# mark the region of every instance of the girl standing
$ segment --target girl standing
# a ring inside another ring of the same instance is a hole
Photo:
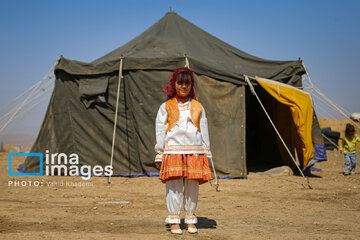
[[[162,90],[167,94],[168,100],[160,106],[156,119],[156,142],[155,150],[157,153],[155,160],[156,165],[160,170],[160,180],[166,184],[166,200],[169,213],[164,222],[171,224],[171,233],[176,234],[182,234],[180,227],[180,211],[184,202],[185,214],[185,221],[189,233],[197,233],[197,229],[195,225],[197,221],[195,214],[198,198],[199,184],[205,183],[212,178],[208,161],[211,156],[207,120],[204,109],[200,103],[196,101],[194,77],[192,71],[187,68],[184,67],[176,69],[173,73],[169,83]]]
[[[345,170],[344,175],[356,174],[355,173],[356,161],[357,157],[356,148],[356,143],[360,141],[360,137],[359,137],[355,134],[355,130],[354,126],[348,123],[346,126],[345,132],[345,136],[343,137],[342,142],[340,146],[340,153],[344,152],[345,162]]]

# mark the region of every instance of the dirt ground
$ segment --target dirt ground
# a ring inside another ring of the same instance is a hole
[[[143,177],[139,178],[112,178],[112,185],[107,184],[107,178],[95,178],[85,181],[78,177],[24,177],[20,176],[9,177],[7,173],[8,162],[6,153],[0,153],[0,191],[0,239],[153,239],[323,239],[360,239],[360,174],[343,177],[343,158],[338,152],[328,152],[329,160],[315,165],[323,171],[315,174],[319,177],[309,179],[313,190],[304,187],[304,178],[297,176],[272,177],[252,175],[246,180],[220,180],[221,192],[217,192],[208,183],[201,185],[197,212],[199,233],[193,236],[186,232],[181,236],[173,236],[167,229],[164,222],[167,211],[165,203],[165,186],[156,178]],[[89,186],[66,186],[66,182],[79,183],[90,183]],[[65,186],[47,186],[48,183],[59,183],[63,182]],[[22,181],[31,181],[32,185],[21,186]],[[20,186],[15,186],[8,181],[19,181]],[[33,186],[37,181],[44,186]]]

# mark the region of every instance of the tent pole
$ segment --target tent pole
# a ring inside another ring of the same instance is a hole
[[[190,69],[190,67],[188,59],[187,54],[184,54],[185,60],[185,67],[189,69]]]
[[[123,67],[123,56],[121,56],[119,67],[119,74],[117,91],[116,104],[115,114],[114,119],[114,125],[113,132],[112,145],[111,154],[110,165],[112,168],[113,164],[114,149],[116,132],[118,113],[119,96],[121,84],[121,80],[123,77],[122,73]],[[111,182],[111,175],[109,175],[108,178],[108,184],[112,183]]]
[[[312,188],[308,179],[303,173],[302,171],[296,162],[285,142],[281,136],[271,118],[265,108],[257,94],[253,86],[250,81],[248,76],[244,74],[245,80],[248,84],[252,93],[254,94],[258,101],[265,113],[270,122],[278,136],[289,154],[294,163],[298,169],[300,173],[304,178],[307,182],[309,189],[313,189]],[[255,80],[257,79],[255,78],[254,78]]]

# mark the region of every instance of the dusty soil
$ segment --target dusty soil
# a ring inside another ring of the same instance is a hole
[[[310,179],[312,190],[302,186],[305,182],[302,177],[294,176],[273,177],[252,175],[246,180],[220,180],[221,192],[217,192],[207,183],[201,186],[197,214],[199,218],[199,233],[193,236],[186,232],[181,236],[172,236],[165,226],[164,219],[167,213],[165,202],[165,186],[156,178],[112,178],[112,185],[107,184],[107,178],[95,178],[85,181],[78,177],[9,177],[7,173],[7,154],[0,153],[0,191],[0,239],[152,239],[322,239],[360,239],[360,174],[343,177],[343,158],[338,152],[328,152],[329,161],[317,164],[323,171],[315,174],[319,177]],[[62,182],[66,185],[66,182],[90,182],[92,186],[47,186],[47,182]],[[10,181],[38,181],[45,186],[8,186]],[[108,201],[129,201],[129,203],[103,203]]]

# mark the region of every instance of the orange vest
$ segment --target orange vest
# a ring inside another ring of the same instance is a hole
[[[166,131],[167,132],[175,126],[175,125],[178,121],[180,113],[178,106],[178,104],[176,99],[175,97],[166,101],[165,105],[168,116],[167,121],[168,125]],[[201,131],[200,126],[200,119],[202,112],[202,105],[197,101],[191,98],[190,103],[190,109],[191,117],[192,121],[197,128]]]

